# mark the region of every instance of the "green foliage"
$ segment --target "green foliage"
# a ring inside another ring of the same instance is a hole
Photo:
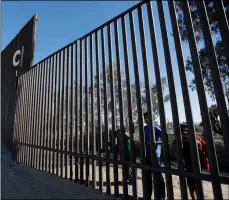
[[[220,123],[218,119],[218,112],[217,105],[213,105],[209,108],[209,112],[211,123],[213,133],[216,134],[222,135],[222,131]]]
[[[222,41],[220,36],[218,20],[215,12],[214,5],[213,1],[207,0],[205,3],[209,20],[209,23],[213,38],[215,38],[215,49],[219,67],[222,83],[224,87],[225,91],[225,96],[229,102],[229,66],[227,66],[227,62],[225,57],[223,53],[223,48]],[[207,91],[212,99],[213,101],[215,98],[215,94],[212,82],[212,78],[209,67],[209,61],[207,57],[206,47],[200,48],[199,52],[198,52],[202,70],[203,80]],[[196,3],[196,1],[191,0],[193,1],[189,1],[190,8],[196,40],[198,44],[204,44],[202,29]],[[188,39],[186,27],[184,22],[183,13],[181,7],[182,1],[176,1],[176,7],[181,38],[183,42],[187,43]],[[193,65],[192,60],[189,56],[186,61],[186,70],[193,73]],[[227,19],[229,19],[229,1],[223,1],[224,3]],[[194,90],[196,89],[195,79],[193,79],[190,84],[191,89]]]

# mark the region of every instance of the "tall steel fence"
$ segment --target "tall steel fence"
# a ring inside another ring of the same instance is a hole
[[[183,1],[179,2],[171,1],[143,1],[82,37],[47,57],[18,77],[17,101],[14,134],[14,144],[17,160],[32,167],[84,184],[117,197],[122,194],[125,200],[131,195],[134,200],[140,196],[147,197],[146,177],[141,175],[144,170],[151,170],[153,174],[153,197],[158,200],[158,185],[154,175],[159,172],[165,174],[166,194],[167,199],[181,198],[186,200],[189,194],[187,188],[186,178],[195,178],[197,199],[204,199],[205,193],[203,181],[211,182],[213,196],[216,200],[226,198],[223,194],[221,184],[229,184],[229,177],[220,174],[212,128],[208,110],[208,105],[201,65],[200,55],[198,51],[200,47],[196,37],[191,6],[193,2]],[[218,61],[215,48],[215,42],[209,20],[209,14],[204,1],[195,1],[196,14],[199,18],[198,25],[202,33],[202,42],[206,49],[206,53],[222,129],[225,155],[229,155],[228,143],[229,121],[224,88],[222,84]],[[207,154],[210,165],[210,172],[203,172],[200,162],[195,133],[193,111],[198,108],[191,106],[192,99],[190,95],[185,67],[185,52],[188,48],[192,62],[198,100],[203,126],[203,137],[207,144]],[[151,156],[154,157],[155,141],[154,126],[156,122],[155,116],[155,92],[158,111],[158,119],[162,134],[163,166],[156,161],[150,165],[146,164],[145,156],[144,125],[143,113],[147,111],[149,116],[149,124]],[[215,14],[218,20],[219,35],[222,41],[222,51],[227,67],[229,62],[229,32],[226,11],[226,2],[218,1],[212,2]],[[163,65],[168,82],[168,88],[175,141],[176,166],[171,166],[171,154],[169,144],[169,140],[162,71]],[[189,132],[192,164],[193,172],[186,171],[183,160],[180,121],[186,121]],[[180,104],[177,100],[177,81],[175,75],[180,80],[180,84],[184,107],[185,119],[181,119],[179,114]],[[125,130],[130,135],[130,161],[125,160]],[[186,32],[187,41],[185,50],[180,34],[182,27]],[[174,181],[175,176],[180,184],[178,189],[179,197],[176,196]],[[128,167],[132,172],[132,183],[128,184]],[[183,26],[179,25],[178,12],[182,12]],[[155,91],[152,90],[152,77],[155,77]],[[136,150],[136,135],[138,135],[138,142],[139,150]],[[173,60],[176,60],[176,71]],[[118,128],[121,134],[117,135]]]

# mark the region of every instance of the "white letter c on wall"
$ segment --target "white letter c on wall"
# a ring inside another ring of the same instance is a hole
[[[20,63],[21,59],[21,50],[20,49],[18,50],[14,53],[13,60],[13,65],[14,67],[18,67]],[[19,54],[20,57],[17,61],[16,59]]]

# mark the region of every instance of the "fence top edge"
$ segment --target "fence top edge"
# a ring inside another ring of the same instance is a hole
[[[23,75],[41,63],[46,60],[50,58],[56,54],[60,52],[73,45],[79,41],[84,39],[88,37],[94,33],[98,31],[106,26],[110,24],[116,20],[131,12],[137,8],[148,2],[152,1],[150,0],[143,0],[141,1],[135,5],[116,16],[91,31],[83,36],[77,39],[63,47],[57,50],[53,53],[39,61],[31,67],[23,72],[16,77],[19,77]]]

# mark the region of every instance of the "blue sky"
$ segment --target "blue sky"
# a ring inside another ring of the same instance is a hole
[[[38,14],[38,21],[36,34],[35,53],[34,63],[36,63],[42,59],[76,39],[82,36],[98,26],[124,11],[137,3],[137,1],[71,1],[67,2],[61,1],[27,1],[21,2],[2,2],[2,50],[7,45],[29,19],[36,13]],[[171,51],[171,55],[174,73],[174,77],[176,86],[177,98],[180,120],[185,122],[185,118],[183,104],[176,58],[173,41],[170,33],[172,33],[169,18],[167,5],[165,5],[165,14]],[[153,4],[155,19],[156,33],[158,37],[158,49],[162,76],[166,76],[166,74],[162,44],[160,38],[160,32],[156,2],[153,2]],[[196,122],[201,121],[201,118],[199,110],[198,99],[195,92],[190,92],[192,104],[194,120]],[[166,115],[171,122],[171,116],[170,105],[166,104]],[[149,55],[148,60],[150,71],[153,75],[153,61]],[[190,54],[186,45],[183,49],[185,58]],[[146,33],[146,39],[149,38],[147,23],[145,21]],[[147,45],[147,49],[148,55],[152,53],[148,42]],[[192,79],[192,74],[187,74],[188,81]],[[141,71],[140,75],[143,79],[143,74],[141,68],[139,67]],[[137,40],[137,46],[140,46],[139,40]],[[152,82],[156,81],[152,75]],[[136,32],[138,32],[138,27],[136,27]],[[211,102],[208,97],[209,104]],[[145,8],[143,7],[143,12]],[[140,58],[139,61],[141,63]]]

